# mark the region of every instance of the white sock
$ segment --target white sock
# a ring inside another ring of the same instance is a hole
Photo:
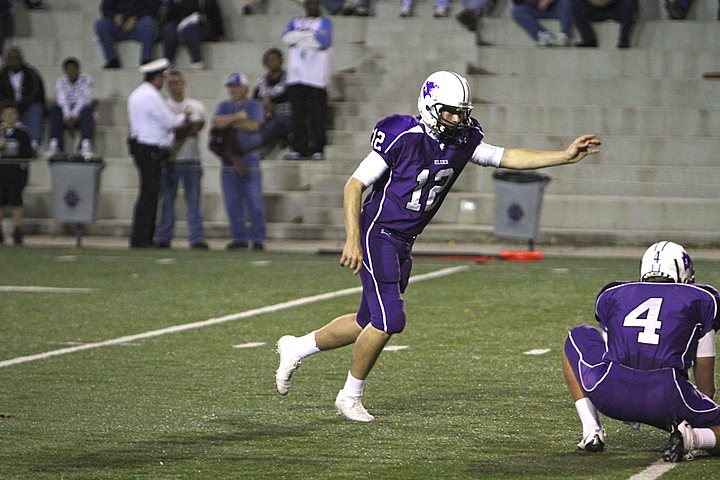
[[[347,378],[343,391],[349,396],[356,397],[362,396],[365,380],[360,380],[353,377],[349,371]]]
[[[295,354],[301,359],[311,355],[320,351],[317,346],[315,340],[315,332],[313,331],[301,337],[298,337],[295,349]]]
[[[594,432],[596,429],[601,428],[600,422],[596,408],[589,398],[585,397],[575,401],[575,407],[581,421],[583,428],[583,436]]]
[[[695,448],[706,449],[710,450],[714,448],[716,444],[716,439],[715,434],[712,429],[708,428],[693,428],[693,434],[694,438]]]

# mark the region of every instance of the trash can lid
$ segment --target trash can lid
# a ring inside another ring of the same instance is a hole
[[[102,157],[95,156],[88,158],[86,158],[79,154],[71,155],[58,154],[51,156],[48,160],[49,163],[80,163],[87,164],[85,163],[96,164],[103,164],[104,162]]]
[[[518,183],[549,182],[551,178],[550,176],[532,171],[523,171],[502,169],[493,172],[493,178],[499,180]]]

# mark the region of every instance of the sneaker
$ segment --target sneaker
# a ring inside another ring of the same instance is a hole
[[[679,462],[685,460],[691,460],[694,458],[692,452],[694,448],[694,437],[691,426],[688,423],[677,416],[672,417],[670,427],[670,435],[667,447],[663,453],[663,460],[667,462]]]
[[[316,152],[312,154],[311,159],[315,161],[321,161],[325,160],[324,153],[322,152]]]
[[[584,436],[584,437],[577,445],[578,448],[589,452],[600,452],[604,451],[605,447],[605,432],[603,428],[599,428],[594,431]]]
[[[282,157],[286,160],[301,160],[302,156],[299,152],[293,151],[292,151],[288,153]]]
[[[572,44],[571,43],[569,36],[566,34],[561,32],[558,35],[555,43],[557,46],[568,47]]]
[[[170,242],[164,241],[154,241],[153,244],[153,248],[160,249],[169,249],[171,245],[170,246]]]
[[[205,69],[205,66],[203,62],[201,61],[199,62],[195,62],[190,64],[188,67],[189,70],[201,70]]]
[[[248,247],[248,242],[239,241],[232,241],[226,245],[226,249],[228,250],[241,249],[247,249]]]
[[[279,367],[276,371],[276,386],[277,390],[280,395],[287,395],[291,386],[291,379],[293,374],[301,366],[301,361],[291,354],[289,344],[297,338],[288,334],[279,339],[276,345],[276,350],[280,357]]]
[[[190,245],[191,250],[192,249],[201,250],[208,250],[209,248],[208,244],[204,241],[201,240]]]
[[[399,16],[402,17],[412,17],[413,15],[412,6],[413,6],[411,2],[409,1],[404,0],[401,4],[401,6]]]
[[[357,6],[355,2],[351,0],[346,0],[344,4],[341,8],[341,9],[340,13],[345,16],[351,16],[355,14]]]
[[[48,144],[48,148],[44,154],[48,157],[52,157],[57,155],[60,153],[59,142],[57,138],[51,138]]]
[[[23,245],[23,234],[20,228],[16,227],[13,232],[13,241],[14,245],[19,246]]]
[[[2,230],[2,226],[0,223],[0,245],[4,244],[4,234]]]
[[[355,8],[354,14],[355,16],[359,16],[364,17],[369,16],[369,10],[367,6],[359,5]]]
[[[538,33],[537,46],[548,47],[554,46],[555,43],[553,35],[549,31],[542,30]]]
[[[253,242],[252,247],[253,250],[264,250],[264,245],[262,242],[256,241],[258,242]]]
[[[335,401],[335,406],[337,414],[349,420],[368,423],[373,421],[376,419],[363,407],[361,400],[362,396],[350,396],[345,394],[344,390],[340,390]]]
[[[82,140],[80,148],[80,154],[85,160],[89,160],[94,157],[94,153],[92,149],[92,145],[91,140],[86,138]]]
[[[445,6],[435,6],[433,10],[433,17],[436,18],[443,18],[448,17],[448,8]]]
[[[102,69],[117,69],[121,68],[121,64],[118,58],[113,59],[109,60],[103,65]]]
[[[477,27],[477,17],[475,11],[471,9],[464,9],[456,15],[456,20],[466,28],[470,31],[476,31]]]

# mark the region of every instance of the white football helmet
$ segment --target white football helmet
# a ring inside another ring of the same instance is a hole
[[[446,71],[439,71],[430,75],[423,84],[418,99],[418,107],[422,121],[436,134],[443,139],[457,139],[470,124],[469,120],[473,107],[468,83],[466,79],[457,73]],[[443,120],[442,115],[443,110],[449,111],[460,116],[460,120],[457,124]]]
[[[655,277],[660,277],[670,279],[677,283],[694,283],[694,268],[690,257],[682,246],[669,241],[662,241],[654,244],[647,249],[642,258],[640,268],[640,279],[643,281]]]

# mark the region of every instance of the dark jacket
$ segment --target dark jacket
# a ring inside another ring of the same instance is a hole
[[[45,90],[42,78],[38,72],[27,64],[22,64],[21,69],[24,73],[20,99],[17,103],[19,113],[22,115],[31,104],[40,102],[43,106],[43,110],[46,108],[45,101]],[[0,71],[0,101],[9,100],[16,101],[15,93],[10,80],[10,71],[8,67],[3,67]]]
[[[184,18],[198,11],[201,15],[204,28],[204,36],[203,40],[210,41],[217,41],[225,36],[221,12],[216,0],[169,0],[165,8],[164,21],[167,23],[178,23]]]
[[[101,4],[100,9],[102,16],[110,18],[117,14],[122,14],[126,17],[141,17],[149,15],[157,18],[160,4],[159,0],[103,0]]]

